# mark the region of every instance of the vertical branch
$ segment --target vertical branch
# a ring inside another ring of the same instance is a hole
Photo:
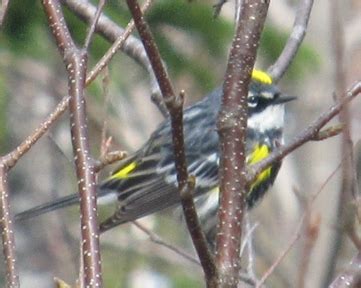
[[[69,55],[67,68],[69,75],[69,94],[71,97],[69,105],[72,142],[78,181],[78,188],[80,195],[81,228],[85,283],[86,287],[100,287],[101,283],[101,272],[99,242],[99,234],[97,221],[95,172],[93,162],[90,155],[89,140],[87,132],[87,124],[84,94],[84,87],[86,60],[86,52],[77,50]]]
[[[341,221],[347,221],[346,217],[354,217],[354,215],[350,216],[346,216],[346,208],[355,193],[356,184],[355,179],[353,152],[353,145],[350,132],[351,126],[349,107],[349,105],[345,105],[339,114],[339,118],[340,122],[343,126],[343,130],[341,138],[341,154],[343,158],[342,165],[341,188],[340,186],[339,198],[337,202],[337,209],[335,215],[335,219],[341,219]],[[330,2],[331,16],[331,38],[333,47],[334,61],[334,80],[337,99],[340,101],[344,98],[343,91],[345,91],[346,84],[344,56],[343,19],[342,9],[343,5],[337,0],[333,0]],[[337,259],[337,255],[339,252],[341,237],[338,232],[334,245],[335,245],[334,249],[331,249],[333,255],[330,255],[330,259]],[[336,263],[335,260],[329,262],[327,269],[327,279],[330,279],[334,271]]]
[[[12,221],[10,217],[9,200],[8,202],[9,193],[7,185],[8,171],[15,166],[17,162],[24,154],[30,150],[33,146],[46,132],[49,128],[62,114],[66,109],[69,101],[69,97],[65,96],[52,113],[42,122],[38,128],[11,152],[0,158],[0,210],[0,217],[1,221],[0,226],[2,233],[3,252],[4,256],[7,276],[6,275],[7,286],[12,288],[19,287],[18,275],[16,265],[15,244],[15,240]]]
[[[84,45],[84,49],[88,49],[95,31],[97,23],[101,14],[105,4],[105,0],[99,0],[99,2],[96,13],[95,14],[92,22],[89,28],[85,41]]]
[[[72,143],[78,181],[78,188],[80,196],[82,258],[84,265],[83,271],[85,287],[102,287],[101,266],[99,243],[99,234],[97,220],[97,214],[94,165],[90,155],[87,131],[87,124],[84,92],[86,73],[87,55],[85,50],[78,49],[75,45],[65,22],[59,2],[56,0],[44,0],[43,5],[48,18],[48,21],[60,52],[63,57],[66,67],[68,75],[68,90],[70,98],[69,105]]]
[[[217,123],[220,139],[221,158],[220,163],[220,207],[218,213],[218,231],[216,245],[216,261],[220,276],[219,281],[220,287],[236,287],[239,280],[240,262],[240,249],[242,229],[242,223],[244,212],[247,190],[245,159],[245,148],[247,121],[247,98],[251,72],[255,62],[260,36],[268,9],[269,1],[251,0],[242,2],[240,10],[240,16],[229,57],[223,90],[223,100]]]
[[[0,161],[0,193],[1,197],[0,208],[0,214],[1,220],[0,224],[2,233],[3,253],[5,257],[6,275],[6,287],[11,288],[15,288],[20,287],[19,279],[15,259],[15,240],[12,222],[11,219],[8,199],[9,193],[7,184],[7,180],[8,168],[6,164],[6,159],[2,158]]]
[[[207,287],[214,287],[215,283],[216,271],[212,256],[209,250],[203,233],[200,228],[199,222],[194,205],[192,194],[194,184],[194,180],[188,178],[183,129],[183,92],[178,96],[176,96],[164,66],[163,66],[158,49],[153,39],[150,29],[145,21],[139,5],[136,0],[126,0],[135,24],[152,67],[165,103],[169,111],[171,121],[174,159],[177,175],[178,187],[184,214],[188,229],[191,235],[194,246],[200,259],[207,283]]]

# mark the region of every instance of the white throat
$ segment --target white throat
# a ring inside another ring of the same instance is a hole
[[[285,113],[284,104],[281,104],[277,105],[272,105],[263,110],[262,112],[254,114],[249,118],[248,119],[248,127],[252,129],[254,129],[262,133],[268,130],[277,129],[281,129],[284,125],[284,115]]]

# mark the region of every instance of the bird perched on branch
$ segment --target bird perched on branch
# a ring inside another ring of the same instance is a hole
[[[103,232],[120,224],[134,220],[180,203],[173,152],[170,120],[166,119],[152,134],[147,142],[140,149],[121,161],[118,167],[111,176],[99,185],[97,189],[97,198],[110,197],[119,203],[115,212],[111,217],[100,224],[100,231]],[[189,175],[195,176],[196,182],[195,192],[196,202],[202,223],[208,235],[214,234],[217,216],[218,196],[219,138],[216,127],[217,117],[221,104],[222,89],[218,88],[212,92],[203,99],[184,110],[184,137],[187,163]],[[294,98],[282,94],[265,72],[254,70],[252,74],[252,80],[249,87],[248,104],[247,138],[246,142],[247,164],[253,164],[265,158],[283,141],[282,136],[284,124],[284,104]],[[266,192],[269,186],[273,184],[280,167],[280,163],[276,163],[262,171],[251,185],[246,198],[248,208],[252,207]],[[75,194],[36,207],[16,215],[17,220],[30,218],[60,208],[79,203],[79,196]]]

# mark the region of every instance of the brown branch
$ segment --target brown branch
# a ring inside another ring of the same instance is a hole
[[[86,81],[87,84],[93,81],[104,68],[109,64],[111,60],[115,55],[125,44],[128,38],[131,34],[135,28],[133,19],[131,20],[126,27],[123,33],[118,37],[117,38],[112,45],[108,50],[97,63],[95,67],[88,73]],[[147,0],[145,4],[144,4],[142,8],[142,12],[145,13],[150,8],[152,3],[153,3],[153,0]]]
[[[218,213],[218,233],[216,239],[216,261],[219,274],[219,287],[236,287],[239,280],[240,264],[240,252],[242,229],[242,222],[247,191],[245,167],[245,149],[247,118],[247,98],[251,72],[255,62],[260,37],[268,9],[269,1],[251,0],[253,1],[242,1],[239,20],[230,53],[223,89],[223,99],[217,122],[217,126],[220,138],[220,169],[219,173],[220,193],[220,207]]]
[[[15,241],[13,233],[13,226],[10,217],[8,198],[9,194],[8,188],[6,184],[8,171],[15,166],[17,162],[25,153],[29,151],[38,140],[48,131],[50,127],[62,114],[66,109],[69,102],[69,97],[65,96],[52,113],[40,124],[38,128],[12,151],[6,155],[0,158],[0,169],[1,174],[0,179],[1,209],[1,228],[3,240],[3,251],[7,269],[7,287],[18,287],[18,280],[15,280],[18,278],[15,265],[16,264],[15,249]]]
[[[342,124],[338,124],[331,127],[325,128],[324,130],[318,131],[320,132],[311,139],[313,141],[322,141],[328,138],[333,137],[338,135],[342,132],[343,128],[343,126]]]
[[[59,119],[59,118],[66,110],[68,106],[70,97],[65,95],[53,111],[49,115],[34,131],[32,134],[31,134],[12,151],[7,155],[5,160],[8,168],[11,169],[24,154],[30,150],[33,146],[49,129],[52,124]]]
[[[188,176],[183,133],[183,103],[184,93],[180,93],[180,95],[176,96],[162,61],[157,47],[153,39],[153,37],[140,9],[139,4],[134,0],[126,0],[137,29],[152,67],[165,103],[169,111],[172,130],[173,149],[175,165],[177,173],[178,188],[181,196],[181,201],[186,222],[194,245],[200,259],[207,283],[207,287],[213,287],[216,277],[216,269],[213,263],[211,254],[206,244],[204,235],[199,227],[193,227],[194,223],[193,214],[187,212],[196,212],[188,209],[188,197],[182,197],[182,192],[189,189],[188,182]]]
[[[18,272],[16,267],[15,242],[14,232],[11,217],[8,198],[9,198],[9,192],[7,184],[8,178],[7,176],[8,170],[5,159],[1,157],[0,168],[0,195],[1,193],[0,214],[1,220],[0,225],[2,233],[3,252],[5,260],[6,272],[6,287],[11,288],[15,288],[20,287]]]
[[[217,282],[216,281],[216,268],[213,256],[210,252],[207,242],[202,231],[193,197],[194,189],[196,182],[195,177],[190,176],[187,183],[180,192],[183,204],[182,206],[184,215],[188,215],[186,219],[189,232],[192,236],[192,240],[197,243],[196,249],[203,268],[207,276],[214,276],[210,279],[207,279],[207,287],[216,287]]]
[[[265,159],[254,164],[249,167],[247,178],[248,183],[251,183],[263,170],[271,165],[276,162],[281,160],[290,153],[298,148],[305,143],[315,138],[318,134],[321,128],[323,127],[343,109],[344,105],[349,102],[361,93],[361,80],[353,85],[346,93],[342,100],[331,107],[314,121],[297,136],[289,143],[273,152]]]
[[[354,288],[361,287],[361,275],[360,271],[361,261],[361,252],[359,252],[352,260],[349,265],[348,269],[338,275],[334,281],[327,287],[331,288]]]
[[[0,28],[2,25],[7,12],[9,3],[9,0],[3,0],[1,1],[0,14]]]
[[[97,220],[96,191],[95,186],[95,173],[93,163],[89,150],[89,141],[87,131],[86,111],[84,93],[87,58],[86,51],[78,49],[75,45],[65,22],[61,7],[57,0],[42,1],[48,20],[48,21],[60,52],[64,60],[68,75],[68,83],[70,99],[69,104],[72,142],[78,181],[78,188],[80,196],[81,228],[81,234],[82,256],[84,267],[84,271],[80,274],[84,276],[84,285],[87,287],[102,287],[102,280],[99,241],[99,234]]]
[[[199,261],[184,251],[175,246],[168,243],[162,239],[156,234],[148,229],[137,221],[133,221],[132,223],[139,229],[147,235],[151,241],[159,245],[163,246],[188,260],[198,265],[201,265]]]
[[[274,262],[267,270],[263,275],[257,284],[256,288],[261,288],[269,276],[273,273],[275,269],[281,262],[289,252],[294,245],[301,236],[302,228],[304,224],[306,217],[306,216],[312,208],[318,196],[319,196],[326,186],[336,174],[340,168],[342,164],[339,164],[326,179],[315,194],[314,194],[308,202],[308,204],[302,216],[301,217],[298,225],[291,240],[287,246],[284,250],[277,258]]]
[[[343,127],[343,132],[341,136],[341,145],[340,147],[342,155],[344,155],[344,160],[342,163],[342,169],[341,184],[338,196],[337,205],[334,216],[338,221],[345,222],[355,219],[355,215],[349,215],[350,213],[349,205],[355,195],[356,187],[353,148],[353,144],[350,131],[351,127],[349,105],[347,105],[339,112],[339,120]],[[333,0],[330,3],[330,27],[334,61],[334,80],[337,100],[342,101],[345,96],[342,92],[346,89],[344,42],[344,31],[342,15],[342,11],[343,5],[337,1]],[[332,246],[329,250],[329,259],[333,259],[325,266],[325,279],[330,279],[334,273],[336,265],[336,259],[340,252],[342,238],[340,233],[336,233]],[[347,226],[347,228],[351,228],[353,226]]]
[[[93,36],[95,31],[96,26],[103,9],[105,5],[105,0],[99,0],[98,6],[94,17],[89,28],[86,38],[84,42],[84,49],[88,49]]]
[[[109,84],[110,80],[109,75],[109,69],[105,69],[104,74],[102,78],[102,86],[104,103],[103,104],[103,111],[102,116],[103,124],[101,130],[100,152],[100,156],[101,158],[105,156],[108,152],[111,144],[112,138],[113,137],[107,137],[107,126],[108,112],[108,108],[110,101],[111,96],[109,93]]]
[[[270,68],[269,66],[268,72],[272,78],[275,83],[281,78],[292,62],[305,36],[307,29],[308,23],[314,0],[300,0],[297,8],[296,15],[292,31],[284,48],[282,52],[274,64]]]
[[[302,228],[304,223],[305,215],[303,215],[295,231],[291,240],[285,249],[281,252],[277,258],[273,263],[267,270],[263,275],[261,279],[257,283],[256,288],[261,288],[270,275],[274,272],[275,269],[281,262],[286,256],[297,241],[301,236],[301,234]]]
[[[130,35],[121,48],[124,53],[139,63],[143,67],[148,70],[150,66],[149,61],[140,40],[135,37]],[[65,5],[83,21],[88,24],[92,23],[92,21],[96,12],[96,7],[88,1],[82,0],[60,0]],[[102,14],[99,19],[96,26],[96,32],[106,39],[110,42],[115,42],[119,38],[120,38],[125,31],[114,22],[106,16]]]
[[[310,262],[313,249],[318,238],[320,229],[321,217],[319,213],[313,213],[308,208],[306,215],[304,232],[304,241],[302,255],[298,271],[299,271],[298,276],[297,287],[302,288],[306,287],[305,284],[306,277],[308,270]]]
[[[111,151],[113,152],[109,152],[102,156],[100,158],[98,161],[95,161],[94,166],[94,171],[97,173],[103,169],[105,167],[125,158],[127,155],[128,154],[124,151]]]

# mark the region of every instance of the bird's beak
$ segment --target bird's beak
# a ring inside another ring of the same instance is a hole
[[[292,101],[298,98],[294,96],[290,96],[281,94],[275,101],[274,103],[277,104],[283,104],[287,102],[288,102]]]

